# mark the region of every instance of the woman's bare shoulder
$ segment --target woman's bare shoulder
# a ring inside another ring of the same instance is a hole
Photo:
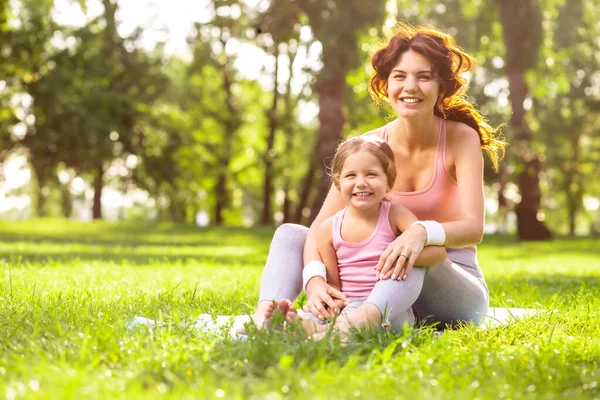
[[[476,130],[462,122],[456,121],[447,121],[447,125],[446,129],[447,135],[447,146],[451,149],[460,149],[464,150],[465,148],[480,148],[481,144],[479,136]]]
[[[385,125],[384,125],[366,132],[360,135],[361,136],[366,137],[373,136],[381,139],[382,138],[384,133]]]

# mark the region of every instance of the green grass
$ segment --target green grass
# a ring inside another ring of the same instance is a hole
[[[511,238],[488,237],[479,248],[480,261],[489,283],[492,306],[540,308],[551,311],[483,332],[471,326],[435,337],[430,329],[412,330],[400,336],[385,332],[357,332],[347,346],[332,340],[313,342],[285,332],[252,332],[249,342],[233,341],[184,327],[200,314],[249,314],[253,309],[272,230],[212,229],[167,225],[87,224],[53,220],[38,220],[26,222],[0,222],[0,397],[9,398],[246,398],[269,399],[292,398],[379,398],[508,399],[531,398],[553,399],[600,398],[600,261],[600,238],[562,238],[543,243],[520,243]],[[168,323],[162,328],[129,331],[126,324],[137,314]]]

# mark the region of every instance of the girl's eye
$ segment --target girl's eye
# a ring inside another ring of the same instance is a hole
[[[427,75],[423,75],[419,77],[420,80],[425,81],[431,80],[431,77]]]
[[[403,75],[396,75],[392,78],[397,79],[403,79],[406,77]]]

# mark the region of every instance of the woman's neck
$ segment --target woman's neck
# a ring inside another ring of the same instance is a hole
[[[439,123],[438,118],[433,113],[429,116],[420,118],[410,118],[410,119],[399,117],[391,123],[389,127],[388,140],[389,142],[401,144],[405,148],[411,150],[429,147],[437,142],[438,125]]]

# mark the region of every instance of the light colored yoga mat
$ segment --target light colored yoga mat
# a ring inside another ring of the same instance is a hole
[[[487,317],[479,327],[481,329],[488,329],[503,325],[506,326],[513,322],[517,319],[535,315],[545,310],[534,309],[514,308],[490,308],[488,311]]]
[[[227,333],[233,337],[241,337],[235,333],[240,329],[243,328],[244,324],[250,320],[250,316],[224,316],[220,315],[213,318],[210,314],[201,314],[194,323],[193,328],[218,333]],[[479,327],[482,329],[488,329],[500,326],[506,326],[518,319],[534,315],[543,310],[516,308],[490,308],[487,317]],[[154,328],[163,324],[153,320],[138,316],[133,319],[128,325],[128,328],[133,329],[143,326]]]

